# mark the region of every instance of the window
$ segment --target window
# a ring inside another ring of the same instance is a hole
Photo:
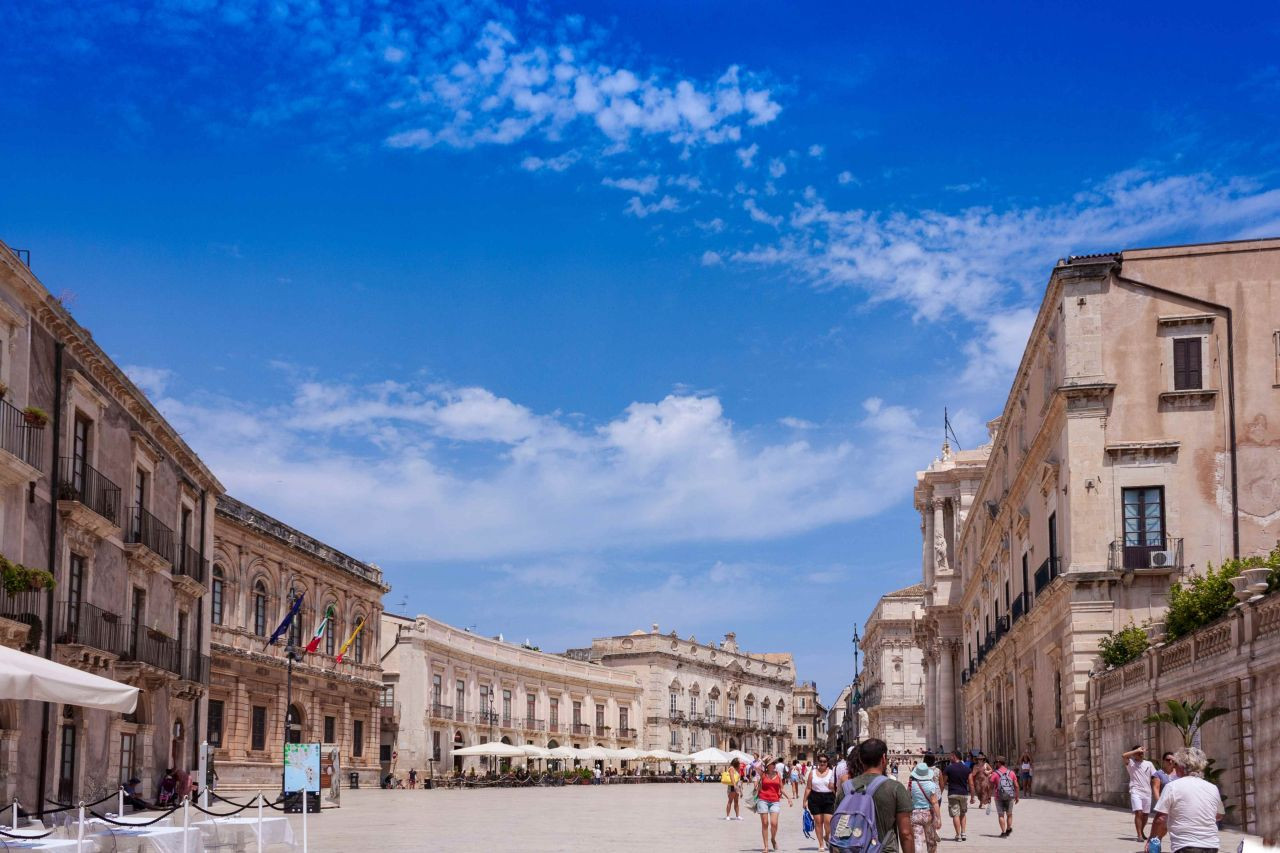
[[[207,733],[206,738],[210,746],[217,748],[222,747],[222,737],[224,713],[224,704],[222,700],[211,700],[208,703]]]
[[[186,611],[179,611],[177,622],[177,648],[180,666],[184,663],[181,659],[186,649],[186,641],[188,626],[188,615]]]
[[[602,730],[605,726],[605,704],[597,704],[595,707],[595,725],[598,730]]]
[[[441,734],[438,730],[432,732],[432,759],[435,761],[441,761]]]
[[[267,594],[265,584],[261,579],[255,582],[253,594],[253,617],[254,633],[258,636],[266,636],[267,618]]]
[[[364,635],[362,630],[356,633],[353,643],[354,653],[354,659],[356,663],[364,663]],[[357,623],[358,626],[363,624],[363,617],[359,617]]]
[[[745,704],[745,721],[749,724],[751,723],[753,714],[754,706],[750,703]]]
[[[325,716],[323,722],[324,742],[331,744],[336,741],[336,718],[333,716]]]
[[[806,698],[800,696],[799,702],[799,706],[802,711],[806,709]]]
[[[61,729],[61,751],[59,767],[59,796],[62,801],[70,801],[74,800],[75,780],[76,752],[77,741],[76,736],[76,726],[72,720],[64,724]]]
[[[265,749],[266,739],[266,706],[253,706],[251,712],[251,749],[255,751],[261,751]]]
[[[461,679],[457,679],[455,687],[455,714],[460,715],[465,709],[465,681]]]
[[[512,720],[512,691],[508,689],[504,689],[502,693],[502,707],[503,725],[510,727]]]
[[[677,713],[677,705],[678,699],[677,694],[674,690],[669,693],[669,707],[670,715],[673,716]]]
[[[353,742],[352,753],[353,757],[362,757],[364,752],[364,722],[356,719],[353,723]]]
[[[438,705],[442,704],[442,677],[438,674],[433,674],[432,679],[432,701],[433,705]]]
[[[134,505],[135,509],[131,521],[131,541],[140,543],[143,530],[143,521],[142,512],[145,508],[148,489],[148,476],[146,471],[138,467],[135,471],[134,492]]]
[[[1147,568],[1150,564],[1149,553],[1165,549],[1163,487],[1139,487],[1122,489],[1124,545],[1124,569]]]
[[[550,724],[553,730],[559,723],[559,699],[554,697],[549,700],[550,704],[549,710]]]
[[[801,740],[807,739],[807,727],[804,725],[798,725],[797,728],[797,738]]]
[[[482,721],[488,722],[492,704],[491,695],[491,688],[487,685],[480,685],[479,690],[479,711]]]
[[[123,732],[120,736],[120,753],[119,784],[124,786],[135,773],[136,734],[131,732]]]
[[[145,623],[145,611],[146,591],[138,587],[133,587],[130,617],[130,631],[129,646],[131,657],[136,659],[140,633]]]
[[[395,685],[384,685],[381,690],[380,697],[380,707],[394,707],[395,703],[394,698]]]
[[[389,763],[392,761],[393,747],[391,744],[380,744],[379,749],[379,760],[383,763]]]
[[[75,415],[73,437],[72,478],[72,484],[75,490],[82,498],[84,498],[86,469],[90,453],[90,438],[92,431],[92,421],[85,416],[78,410]]]
[[[673,751],[677,751],[679,746],[679,733],[677,729],[672,729],[670,732],[670,745]]]
[[[222,625],[224,621],[225,576],[221,567],[215,565],[212,574],[211,603],[211,620],[213,625]]]
[[[1048,521],[1049,556],[1052,571],[1057,572],[1056,564],[1059,556],[1058,547],[1056,512],[1049,514]]]
[[[629,709],[624,707],[619,709],[619,727],[624,730],[629,729]]]
[[[736,721],[736,702],[731,702],[728,707],[728,718],[730,722]]]
[[[84,558],[78,554],[72,553],[69,560],[68,574],[67,613],[67,625],[71,634],[76,635],[79,622],[83,588]]]
[[[327,627],[324,640],[325,646],[325,655],[332,657],[336,656],[336,638],[341,629],[339,619],[337,615],[337,608],[336,603],[330,602],[326,610],[328,613],[328,608],[332,608],[334,614],[331,619],[330,623]]]
[[[696,694],[691,694],[689,697],[689,713],[691,717],[696,716],[697,712],[697,700],[698,698]]]
[[[536,694],[532,693],[527,693],[526,698],[526,716],[527,724],[531,726],[537,715],[536,708]]]
[[[1192,338],[1179,338],[1173,340],[1174,371],[1174,390],[1194,390],[1202,388],[1201,350],[1202,340],[1198,337]]]
[[[1055,672],[1054,679],[1055,715],[1055,728],[1060,730],[1063,726],[1062,709],[1062,681],[1060,672]]]
[[[572,706],[572,721],[575,726],[582,724],[581,716],[582,708],[582,701],[573,701]]]

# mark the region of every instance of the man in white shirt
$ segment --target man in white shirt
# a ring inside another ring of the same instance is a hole
[[[1131,809],[1134,814],[1134,821],[1139,841],[1145,841],[1147,837],[1145,833],[1146,825],[1153,801],[1160,793],[1159,782],[1154,766],[1150,761],[1145,760],[1144,749],[1141,745],[1136,745],[1130,750],[1122,754],[1129,777],[1129,789]]]
[[[1218,822],[1225,818],[1225,810],[1218,787],[1202,778],[1207,762],[1205,754],[1197,748],[1188,747],[1176,751],[1173,762],[1177,766],[1178,776],[1165,787],[1154,808],[1151,835],[1156,838],[1169,834],[1169,850],[1173,853],[1205,853],[1219,850]]]

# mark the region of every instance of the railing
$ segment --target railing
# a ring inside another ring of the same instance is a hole
[[[117,485],[85,462],[70,458],[62,458],[59,463],[59,482],[56,496],[60,500],[70,500],[79,502],[118,527],[121,501],[121,490]]]
[[[572,733],[576,735],[587,735],[591,734],[591,726],[581,723],[574,723],[572,726]]]
[[[379,712],[380,722],[384,725],[398,722],[400,715],[400,703],[396,702],[389,705],[379,706]]]
[[[28,590],[15,594],[11,594],[0,588],[0,617],[11,619],[17,621],[26,621],[21,617],[36,617],[43,620],[45,612],[44,598],[45,590]]]
[[[514,728],[513,719],[510,715],[502,715],[501,726],[508,729]]]
[[[618,738],[625,738],[634,739],[637,735],[637,730],[633,728],[629,728],[623,727],[618,730]]]
[[[44,430],[34,427],[27,423],[22,411],[6,401],[0,399],[0,448],[10,453],[37,470],[43,470]]]
[[[180,666],[177,671],[181,679],[192,682],[204,684],[209,684],[209,672],[210,660],[208,656],[200,654],[197,650],[184,650],[178,655]]]
[[[206,562],[197,549],[188,546],[179,549],[176,559],[172,567],[174,575],[187,576],[203,584],[205,577]]]
[[[129,511],[129,522],[125,540],[128,544],[141,544],[168,562],[172,563],[174,550],[173,531],[143,507],[132,507]]]
[[[554,719],[549,722],[548,727],[549,733],[566,733],[567,729],[566,724]]]
[[[123,640],[125,636],[124,626],[120,616],[81,601],[73,607],[69,602],[59,602],[56,607],[54,642],[59,644],[80,645],[116,654],[125,651]]]
[[[1031,598],[1025,591],[1015,596],[1011,608],[1012,622],[1016,623],[1018,620],[1028,612],[1030,608]]]
[[[669,719],[673,721],[685,721],[685,712],[677,710],[669,711]]]
[[[716,724],[720,719],[716,713],[712,712],[709,712],[704,715],[707,722],[711,724]]]
[[[464,707],[460,705],[453,710],[453,718],[455,722],[464,722],[465,718],[465,711]],[[443,707],[449,707],[448,705]]]
[[[595,736],[598,738],[605,738],[610,736],[611,728],[607,726],[596,725],[595,730]]]
[[[138,627],[121,653],[122,660],[139,662],[175,673],[180,671],[180,652],[177,642],[168,636],[144,627]]]
[[[1056,557],[1050,557],[1045,559],[1041,565],[1036,571],[1034,576],[1035,588],[1035,594],[1038,596],[1060,573],[1060,558]]]
[[[436,719],[447,720],[453,719],[454,715],[454,710],[453,706],[436,703],[432,703],[430,713],[431,717]]]
[[[1156,545],[1126,545],[1123,540],[1117,540],[1110,543],[1108,567],[1112,571],[1138,571],[1150,569],[1178,569],[1183,567],[1183,538],[1162,537]]]
[[[540,732],[545,730],[545,721],[541,719],[526,717],[521,722],[521,727],[528,731]]]
[[[498,716],[497,712],[479,711],[473,713],[473,722],[479,725],[497,725],[498,720]]]
[[[1008,632],[1010,625],[1010,621],[1009,616],[999,616],[996,620],[995,637],[996,642]]]

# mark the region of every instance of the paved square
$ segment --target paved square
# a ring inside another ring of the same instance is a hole
[[[759,818],[744,814],[742,822],[723,822],[723,789],[717,784],[645,784],[554,788],[390,791],[362,789],[342,792],[343,807],[309,817],[310,851],[317,853],[428,851],[519,851],[523,853],[561,853],[565,851],[684,851],[691,853],[749,853],[760,850]],[[1000,840],[995,815],[971,810],[968,842],[951,841],[949,821],[944,818],[943,853],[986,853],[990,851],[1077,851],[1081,853],[1136,853],[1143,847],[1132,837],[1132,817],[1121,810],[1035,797],[1017,805],[1014,836]],[[784,808],[779,833],[779,851],[816,851],[816,842],[802,837],[800,808]],[[1241,838],[1236,832],[1222,832],[1222,850],[1234,853]],[[301,818],[292,816],[296,835],[301,841]]]

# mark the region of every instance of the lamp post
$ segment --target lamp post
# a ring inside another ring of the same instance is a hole
[[[860,722],[858,714],[862,703],[862,698],[860,686],[859,646],[861,639],[855,622],[852,640],[854,651],[855,665],[853,687],[851,699],[853,708],[853,746],[860,741]]]
[[[299,660],[298,650],[293,639],[293,627],[292,622],[286,632],[286,647],[285,652],[287,661],[285,723],[284,727],[282,753],[282,798],[287,792],[286,776],[287,768],[287,745],[290,741],[293,722],[291,690],[292,692],[292,672],[295,661]],[[291,584],[289,599],[290,609],[296,600],[296,590]]]

